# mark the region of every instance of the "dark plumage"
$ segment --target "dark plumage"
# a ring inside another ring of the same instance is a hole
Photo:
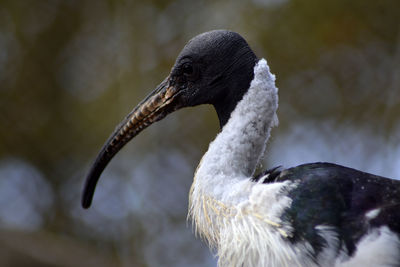
[[[324,246],[324,242],[315,229],[316,225],[330,225],[339,230],[338,235],[340,245],[344,244],[351,256],[355,251],[357,242],[372,229],[386,225],[392,231],[400,237],[400,181],[374,175],[338,165],[329,163],[313,163],[302,165],[282,171],[275,181],[282,181],[289,180],[299,182],[299,187],[287,193],[293,200],[291,207],[286,210],[282,219],[293,223],[294,230],[294,236],[290,238],[290,242],[296,242],[304,239],[309,240],[317,253]],[[367,213],[375,209],[381,209],[374,219],[368,219]]]

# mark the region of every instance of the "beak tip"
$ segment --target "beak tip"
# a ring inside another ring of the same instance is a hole
[[[103,147],[92,166],[86,179],[82,194],[81,202],[81,206],[85,209],[88,209],[91,205],[93,198],[96,186],[102,172],[108,163],[111,159],[111,157],[104,159],[106,154],[106,149]]]
[[[84,192],[84,193],[81,200],[81,204],[84,209],[88,209],[91,206],[92,198],[88,193],[89,192]]]
[[[91,204],[89,200],[89,203],[86,199],[82,199],[81,203],[82,207],[82,208],[87,209],[89,208]]]

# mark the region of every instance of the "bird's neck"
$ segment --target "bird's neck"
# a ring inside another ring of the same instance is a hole
[[[211,143],[207,152],[204,156],[198,171],[205,169],[216,176],[220,174],[228,175],[232,177],[249,177],[253,175],[257,165],[264,152],[266,143],[269,138],[271,128],[278,123],[276,112],[278,105],[278,91],[275,85],[275,76],[270,73],[266,60],[262,59],[254,66],[254,77],[249,88],[241,100],[239,100],[230,115],[229,119],[213,142]]]
[[[230,87],[227,91],[228,95],[224,95],[222,99],[213,104],[214,107],[216,111],[219,120],[220,126],[221,131],[227,123],[231,117],[232,112],[234,111],[237,105],[242,99],[244,95],[246,92],[246,90],[240,87],[236,87],[228,85]],[[248,88],[250,84],[251,83],[247,83],[244,87],[242,84],[243,87]],[[251,73],[251,79],[253,79],[253,73]],[[231,88],[236,88],[236,90]]]
[[[226,223],[230,222],[231,217],[238,213],[237,207],[249,206],[250,211],[250,196],[255,184],[250,180],[263,153],[272,127],[278,123],[276,112],[278,105],[278,91],[275,85],[275,77],[270,72],[266,61],[262,58],[254,68],[254,77],[248,90],[233,110],[229,119],[215,139],[210,145],[208,150],[199,164],[190,193],[189,216],[193,221],[197,232],[207,240],[211,246],[220,246],[220,237],[222,229]]]
[[[219,199],[224,198],[220,195],[227,191],[222,188],[239,180],[243,180],[252,176],[264,152],[267,141],[270,135],[271,128],[278,123],[276,112],[278,105],[278,90],[275,85],[275,76],[270,73],[266,60],[262,59],[254,66],[254,77],[249,88],[232,112],[229,119],[215,139],[210,145],[208,150],[202,159],[196,172],[192,193],[206,194]]]
[[[243,98],[244,94],[248,91],[251,82],[254,78],[254,69],[258,60],[254,53],[250,50],[242,50],[239,57],[243,59],[238,62],[235,62],[234,66],[224,71],[224,75],[225,79],[221,79],[219,82],[220,90],[209,104],[213,105],[217,113],[221,129],[226,125],[237,105]],[[226,78],[227,77],[235,77],[230,79]]]

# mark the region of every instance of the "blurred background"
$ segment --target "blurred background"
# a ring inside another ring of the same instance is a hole
[[[400,178],[400,1],[396,0],[312,0],[194,1],[174,0],[131,1],[125,0],[0,0],[0,266],[216,266],[216,260],[200,240],[194,238],[190,223],[186,222],[189,189],[195,168],[210,142],[219,130],[217,117],[211,106],[203,106],[179,111],[147,129],[124,148],[109,165],[98,185],[93,205],[88,211],[80,207],[80,196],[85,176],[99,149],[121,119],[167,75],[179,52],[190,38],[205,31],[223,28],[241,33],[259,57],[265,57],[277,79],[280,97],[279,117],[281,126],[274,129],[261,169],[281,165],[288,167],[307,162],[328,161],[393,178]]]

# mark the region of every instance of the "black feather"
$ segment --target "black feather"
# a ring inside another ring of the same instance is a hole
[[[279,176],[274,180],[279,181],[291,180],[298,183],[297,187],[287,192],[292,201],[291,206],[286,209],[281,218],[284,222],[289,222],[293,227],[294,231],[293,235],[289,240],[294,243],[306,240],[311,244],[314,250],[314,258],[326,246],[325,242],[315,227],[319,225],[331,226],[337,233],[339,240],[339,245],[337,249],[337,253],[344,247],[350,256],[355,252],[358,241],[371,230],[377,227],[386,226],[400,238],[400,181],[381,177],[342,166],[328,163],[313,163],[299,166],[281,171]],[[364,215],[374,209],[380,209],[379,215],[371,220]]]

